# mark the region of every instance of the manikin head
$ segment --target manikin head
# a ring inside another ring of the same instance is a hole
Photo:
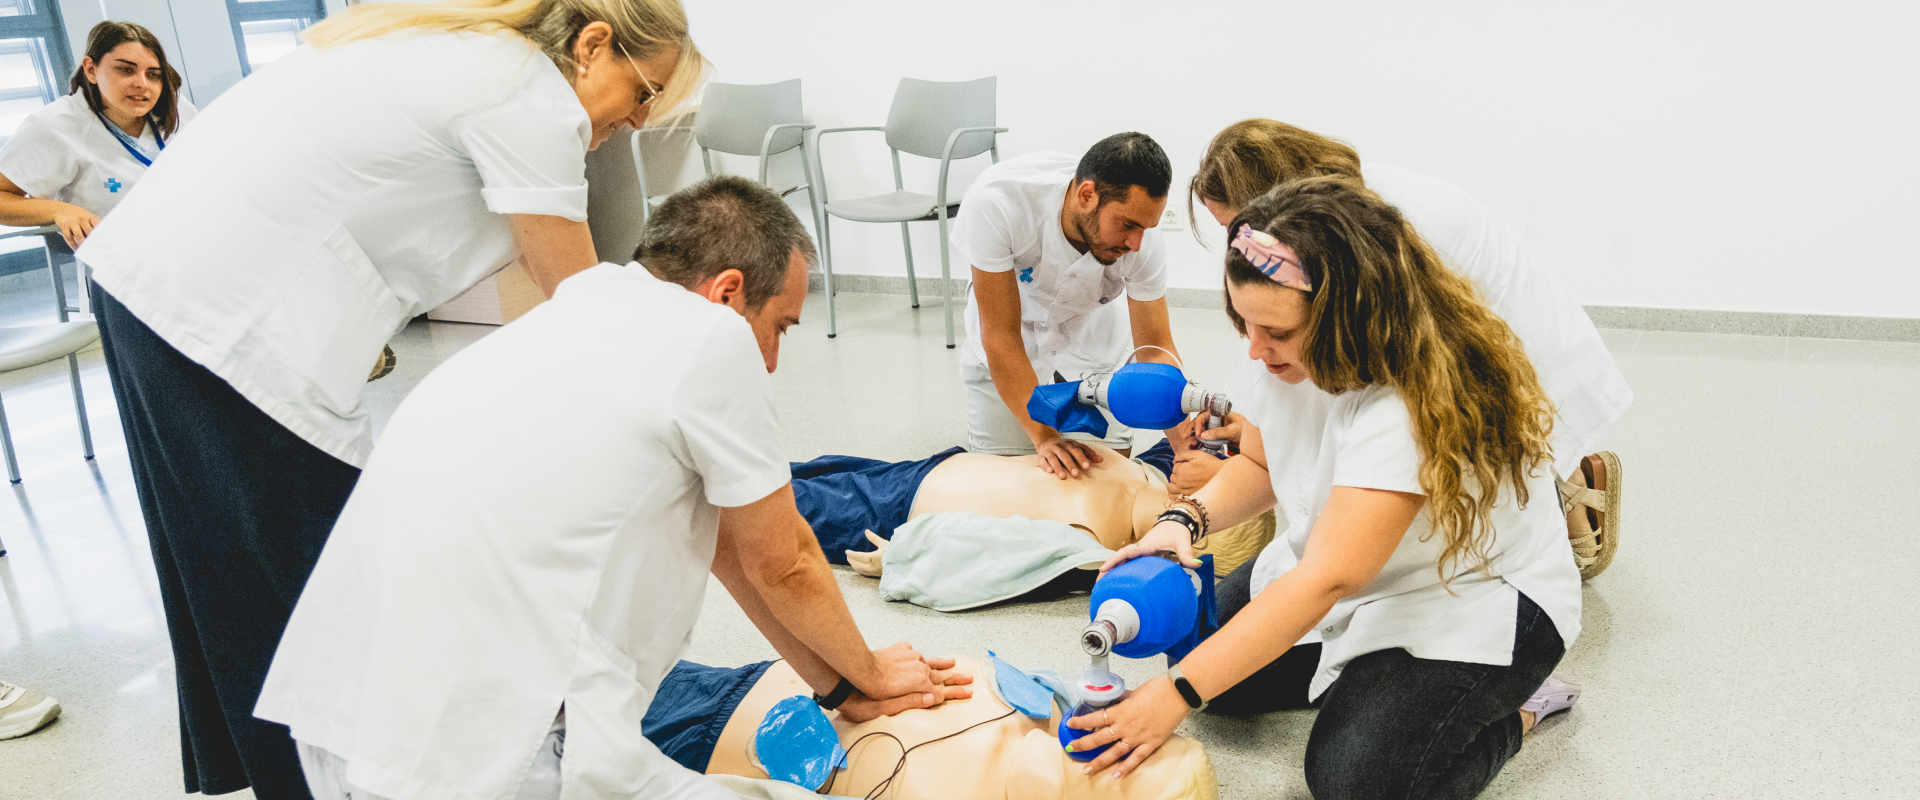
[[[1110,265],[1126,254],[1140,249],[1145,231],[1159,224],[1171,180],[1171,165],[1161,147],[1144,133],[1130,132],[1111,136],[1093,145],[1082,158],[1062,204],[1062,227],[1069,240],[1082,244],[1100,264]]]
[[[82,93],[91,109],[124,128],[152,117],[162,138],[171,135],[178,125],[177,91],[181,81],[179,74],[168,64],[164,49],[154,35],[144,27],[130,22],[103,21],[89,32],[86,52],[70,81],[70,91]]]
[[[624,124],[634,127],[678,113],[696,92],[706,63],[691,39],[687,15],[679,0],[465,0],[455,3],[369,3],[356,5],[310,28],[302,38],[318,49],[363,39],[425,33],[471,31],[513,31],[541,50],[573,87],[591,122],[590,149],[596,148]]]
[[[777,368],[779,340],[787,328],[798,323],[807,291],[808,271],[816,250],[800,221],[778,196],[758,184],[732,175],[697,183],[670,196],[651,217],[633,257],[656,277],[686,288],[714,303],[728,306],[748,319],[770,374]]]

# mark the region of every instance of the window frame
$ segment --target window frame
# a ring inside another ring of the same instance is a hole
[[[311,19],[316,22],[326,18],[326,0],[226,0],[227,7],[239,59],[239,65],[243,76],[251,75],[252,65],[247,53],[243,23],[276,21],[296,19]]]

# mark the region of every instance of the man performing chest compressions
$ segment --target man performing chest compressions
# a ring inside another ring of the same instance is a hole
[[[1041,467],[1061,478],[1078,477],[1102,456],[1029,417],[1025,407],[1036,385],[1117,369],[1140,346],[1142,360],[1176,360],[1165,301],[1166,255],[1155,228],[1165,207],[1172,169],[1162,148],[1143,133],[1121,133],[1098,142],[1080,158],[1048,151],[1010,159],[987,169],[967,192],[954,226],[952,244],[973,266],[966,320],[968,340],[962,356],[962,373],[968,387],[969,450],[996,455],[1038,454]],[[1130,451],[1132,430],[1115,424],[1101,443],[1125,455]]]

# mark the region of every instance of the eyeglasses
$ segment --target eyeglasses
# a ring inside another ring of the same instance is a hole
[[[616,42],[616,46],[633,67],[635,72],[646,86],[646,96],[636,103],[636,108],[644,107],[660,96],[662,90],[648,78],[640,68],[638,61],[628,54],[623,45]]]

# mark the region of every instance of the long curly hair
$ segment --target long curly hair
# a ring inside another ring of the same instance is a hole
[[[1322,175],[1281,184],[1250,202],[1228,228],[1229,238],[1245,222],[1293,248],[1311,284],[1301,358],[1314,385],[1334,395],[1378,384],[1392,387],[1405,402],[1422,459],[1419,474],[1433,534],[1444,536],[1445,548],[1437,568],[1445,582],[1466,569],[1485,569],[1494,538],[1490,514],[1508,489],[1523,507],[1529,500],[1528,477],[1551,462],[1552,405],[1517,337],[1503,320],[1488,309],[1470,280],[1450,269],[1394,207],[1350,177]],[[1224,280],[1234,287],[1264,286],[1273,291],[1296,291],[1274,283],[1229,246]],[[1228,302],[1228,316],[1244,336],[1247,324]]]

